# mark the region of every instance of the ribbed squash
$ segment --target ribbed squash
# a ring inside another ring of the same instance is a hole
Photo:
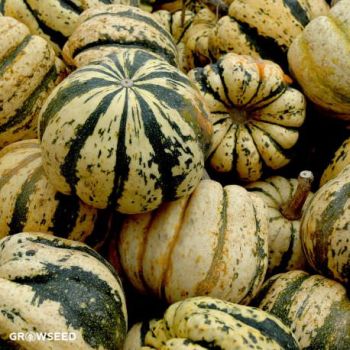
[[[7,144],[23,139],[32,138],[36,137],[37,129],[37,117],[43,103],[51,91],[63,77],[65,70],[63,63],[56,56],[54,51],[46,41],[38,36],[30,35],[29,30],[25,25],[10,17],[2,16],[0,19],[0,34],[1,38],[0,49],[0,149]]]
[[[316,104],[337,118],[350,120],[350,62],[348,58],[350,54],[350,1],[344,0],[336,4],[330,11],[327,16],[322,16],[315,19],[308,25],[300,36],[298,36],[291,46],[288,52],[288,60],[291,72],[303,89],[306,95]]]
[[[276,275],[267,280],[253,304],[274,315],[284,322],[286,326],[290,327],[298,342],[301,349],[316,350],[348,350],[350,347],[350,302],[347,296],[345,288],[340,284],[334,281],[319,275],[310,275],[302,271],[291,271],[286,273]]]
[[[2,349],[45,350],[69,350],[84,349],[115,350],[121,348],[127,331],[127,314],[124,294],[119,277],[108,263],[93,250],[84,244],[43,234],[33,233],[21,233],[1,239],[0,244],[0,339]],[[51,342],[36,340],[29,342],[19,340],[7,343],[8,337],[13,332],[17,333],[40,332],[71,332],[75,334],[75,341],[55,341]]]
[[[319,273],[341,282],[350,289],[350,251],[349,247],[350,237],[350,164],[336,177],[329,181],[316,192],[309,205],[303,215],[301,225],[301,236],[303,248],[309,264]]]
[[[327,3],[323,0],[233,0],[230,5],[228,15],[223,17],[218,21],[209,41],[211,56],[215,59],[228,52],[234,52],[238,54],[249,55],[257,58],[261,57],[266,59],[270,59],[285,66],[287,50],[296,36],[299,35],[311,19],[321,14],[326,14],[329,8]]]
[[[348,165],[350,165],[350,138],[349,136],[336,151],[330,163],[324,171],[320,180],[320,186],[323,186],[325,183],[334,178]]]
[[[288,270],[303,269],[306,265],[306,259],[302,249],[300,235],[300,222],[302,209],[306,206],[305,200],[310,200],[309,192],[312,180],[312,173],[304,171],[300,174],[299,179],[289,179],[279,176],[272,176],[263,181],[254,182],[247,185],[246,188],[254,193],[264,200],[267,206],[268,210],[267,214],[269,222],[268,240],[269,254],[268,253],[269,260],[268,273],[271,274]]]
[[[257,293],[264,279],[268,261],[267,254],[268,250],[267,241],[268,229],[265,208],[262,201],[239,186],[233,185],[223,187],[217,182],[210,180],[202,180],[190,197],[181,198],[177,201],[163,204],[158,210],[144,214],[128,216],[123,223],[119,237],[118,248],[121,264],[130,282],[141,292],[149,292],[172,303],[190,296],[207,295],[235,302],[246,303]]]
[[[43,232],[66,238],[83,241],[97,249],[102,245],[108,232],[111,221],[110,214],[85,205],[77,197],[64,195],[56,191],[48,181],[42,166],[42,158],[38,140],[26,140],[14,143],[4,148],[0,153],[0,203],[0,238],[20,232]]]
[[[56,52],[60,52],[67,39],[73,32],[76,27],[80,13],[86,9],[92,7],[105,4],[120,3],[130,4],[129,0],[40,0],[0,0],[0,12],[7,16],[13,17],[28,26],[32,34],[40,35],[48,41],[54,48]]]
[[[136,324],[129,331],[124,345],[123,350],[200,350],[210,349],[233,350],[259,349],[264,350],[295,350],[299,349],[298,345],[289,328],[284,325],[279,319],[257,308],[239,305],[208,297],[196,297],[175,303],[167,309],[162,319],[147,321]]]
[[[63,49],[63,57],[68,64],[79,67],[83,66],[112,52],[118,52],[122,49],[137,48],[147,50],[166,60],[172,65],[177,66],[178,60],[176,46],[170,33],[152,17],[152,15],[138,8],[121,5],[112,5],[102,7],[89,9],[82,14],[79,20],[80,24],[69,38]]]
[[[186,76],[168,63],[143,50],[129,50],[118,54],[109,56],[103,61],[80,68],[67,77],[52,93],[41,110],[39,131],[43,153],[43,165],[49,179],[57,190],[67,194],[75,193],[86,203],[98,208],[110,207],[124,213],[138,213],[154,209],[166,200],[173,200],[191,193],[199,182],[203,173],[205,156],[211,139],[212,128],[207,119],[208,113],[198,91],[194,89]]]
[[[290,150],[298,140],[298,128],[304,123],[306,102],[304,96],[297,90],[288,86],[290,79],[286,76],[278,65],[270,61],[262,60],[256,60],[251,57],[230,53],[220,58],[215,64],[208,65],[203,68],[197,68],[189,72],[189,77],[201,91],[211,112],[210,117],[214,130],[214,134],[208,164],[218,173],[229,173],[245,181],[256,181],[262,176],[264,167],[278,169],[288,164],[291,158]]]

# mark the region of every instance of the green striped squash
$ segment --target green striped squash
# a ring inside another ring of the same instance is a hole
[[[38,141],[33,139],[13,143],[0,151],[0,203],[0,238],[20,232],[43,232],[66,238],[85,242],[95,248],[101,247],[110,228],[111,220],[109,213],[87,206],[76,197],[62,194],[56,191],[48,181],[43,169],[41,153]]]
[[[63,56],[66,62],[73,66],[81,67],[110,53],[117,52],[124,49],[135,48],[149,50],[161,58],[165,59],[172,65],[177,66],[178,60],[176,46],[170,33],[152,17],[152,15],[138,8],[121,5],[111,5],[107,6],[89,9],[82,14],[79,20],[79,25],[69,38],[63,49]]]
[[[81,243],[38,233],[20,233],[15,235],[3,238],[0,242],[0,341],[1,349],[45,350],[49,349],[56,350],[72,350],[81,349],[116,350],[121,349],[127,330],[127,313],[124,294],[120,280],[115,271],[108,262],[92,249]],[[36,340],[29,342],[24,340],[8,341],[10,334],[22,332],[57,332],[61,333],[65,332],[74,333],[75,341],[63,341],[51,342]]]
[[[217,182],[212,180],[202,180],[191,195],[163,205],[154,212],[127,216],[123,222],[117,245],[121,264],[129,280],[140,292],[153,294],[170,302],[174,302],[191,296],[208,295],[233,302],[248,303],[257,292],[264,280],[268,261],[268,248],[267,244],[268,226],[264,204],[262,200],[251,194],[242,187],[235,185],[223,187]]]
[[[43,0],[0,0],[0,10],[4,15],[12,17],[27,25],[32,33],[43,37],[52,45],[56,52],[60,52],[67,39],[73,32],[77,25],[79,16],[85,9],[100,5],[118,3],[125,3],[129,4],[129,0]]]
[[[146,321],[134,325],[128,333],[123,350],[200,350],[212,349],[229,350],[244,350],[249,349],[272,350],[298,350],[299,347],[289,328],[282,323],[279,319],[268,313],[253,307],[239,305],[208,297],[195,297],[178,302],[169,306],[162,319]]]
[[[320,182],[320,187],[322,187],[325,183],[334,178],[348,165],[350,165],[350,137],[348,137],[341,145],[336,151],[330,163],[324,171],[321,177]]]
[[[211,139],[212,128],[207,119],[208,112],[198,91],[194,89],[186,76],[167,62],[144,50],[128,50],[118,54],[108,56],[102,61],[78,69],[65,79],[52,93],[41,110],[39,131],[43,153],[43,165],[49,179],[57,190],[66,194],[75,193],[86,203],[98,208],[111,207],[123,213],[138,213],[155,209],[164,201],[173,200],[191,193],[199,182],[203,173],[205,156]]]
[[[295,211],[295,217],[288,217],[284,211],[285,208],[294,204],[293,200],[298,198],[298,205],[300,196],[300,186],[298,192],[298,179],[290,179],[280,176],[273,176],[261,181],[253,182],[247,185],[246,189],[254,193],[265,201],[268,209],[267,216],[269,221],[268,242],[269,251],[268,258],[269,256],[268,274],[271,275],[288,270],[303,269],[307,266],[306,258],[302,249],[300,235],[300,225],[301,213],[300,208],[293,208]],[[302,209],[306,207],[312,196],[310,192],[306,200],[308,202],[301,201]]]
[[[210,110],[210,120],[213,124],[214,132],[208,165],[216,172],[229,174],[244,181],[256,181],[262,176],[264,168],[278,169],[288,164],[291,158],[291,150],[298,140],[298,129],[304,122],[306,105],[304,96],[297,90],[289,86],[290,79],[286,76],[278,65],[270,61],[262,60],[256,60],[251,57],[230,53],[223,56],[214,64],[192,70],[188,74],[190,78],[201,91]]]
[[[345,288],[340,284],[334,281],[319,275],[310,275],[303,271],[290,271],[285,273],[276,275],[267,280],[254,302],[259,308],[272,314],[279,318],[287,326],[292,330],[299,344],[301,349],[314,350],[346,350],[350,349],[350,301],[347,296]]]
[[[301,238],[304,251],[309,263],[318,273],[339,281],[350,289],[350,249],[349,245],[350,239],[350,164],[336,177],[329,181],[316,192],[309,205],[303,215],[301,223]]]
[[[304,27],[309,23],[312,18],[328,13],[329,7],[324,0],[233,0],[230,5],[228,15],[221,18],[212,32],[209,42],[211,57],[216,60],[222,55],[228,52],[233,52],[244,55],[249,55],[257,58],[261,57],[267,59],[271,59],[287,68],[287,51],[293,40],[302,32]]]
[[[53,88],[62,80],[65,70],[63,63],[56,56],[53,50],[45,40],[38,36],[30,35],[28,28],[13,18],[2,16],[0,19],[0,34],[1,38],[0,53],[0,149],[9,143],[24,139],[36,137],[37,129],[37,117],[43,103]]]

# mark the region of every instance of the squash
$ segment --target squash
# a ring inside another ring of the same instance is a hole
[[[208,297],[194,297],[175,303],[168,307],[162,319],[146,321],[134,325],[129,331],[122,350],[150,350],[154,349],[161,350],[203,350],[207,349],[234,350],[258,349],[267,350],[295,350],[299,349],[298,345],[289,328],[282,323],[279,319],[257,308],[239,305]]]
[[[262,60],[256,60],[251,57],[230,53],[223,56],[214,64],[192,70],[187,74],[190,78],[201,91],[211,112],[210,117],[214,129],[214,133],[208,164],[215,172],[225,173],[244,181],[257,181],[263,174],[264,167],[278,169],[288,164],[292,156],[291,150],[298,140],[298,128],[304,123],[306,103],[304,96],[297,90],[288,86],[290,80],[278,65],[270,61]]]
[[[216,61],[219,57],[228,52],[233,52],[237,54],[248,55],[257,58],[271,59],[286,68],[286,60],[287,50],[296,36],[300,34],[312,18],[321,14],[326,14],[329,8],[324,0],[295,0],[291,1],[279,0],[233,0],[230,5],[228,15],[221,18],[217,23],[209,40],[209,46],[212,59]]]
[[[257,306],[263,310],[272,314],[281,320],[286,326],[290,327],[300,346],[300,349],[317,350],[323,349],[328,350],[334,349],[341,350],[348,350],[350,346],[350,302],[347,296],[345,288],[340,284],[334,281],[319,275],[310,275],[303,271],[290,271],[272,277],[266,281],[263,287],[254,301],[253,305]]]
[[[67,194],[75,194],[84,202],[97,208],[111,208],[123,213],[134,214],[151,210],[159,206],[163,201],[174,200],[191,193],[200,181],[204,167],[205,156],[211,140],[212,128],[207,118],[208,112],[198,91],[194,89],[186,76],[167,62],[144,50],[126,50],[117,54],[108,56],[104,60],[78,69],[69,76],[52,92],[42,109],[39,118],[39,132],[43,157],[43,166],[49,180],[58,191]]]
[[[136,48],[148,50],[168,61],[172,65],[177,66],[178,60],[176,46],[170,33],[152,17],[152,15],[138,8],[121,5],[111,5],[102,7],[89,9],[83,13],[79,19],[79,25],[69,38],[63,49],[63,56],[66,62],[72,66],[81,67],[112,52],[118,52],[123,49]]]
[[[127,331],[127,313],[124,294],[120,280],[118,276],[108,262],[92,249],[82,243],[55,237],[50,235],[37,233],[21,233],[3,238],[0,242],[0,340],[6,343],[11,333],[32,333],[63,332],[75,334],[75,340],[70,342],[64,341],[50,342],[50,349],[55,350],[91,349],[114,350],[121,348]],[[12,341],[6,349],[47,350],[48,342],[32,338],[30,342],[23,340]]]
[[[31,33],[41,36],[50,43],[58,54],[68,38],[74,30],[78,22],[79,14],[89,7],[93,7],[99,5],[115,3],[125,3],[129,4],[130,0],[73,0],[75,1],[67,0],[0,0],[0,11],[6,16],[10,16],[27,25]]]
[[[23,139],[36,137],[37,127],[37,116],[44,101],[53,88],[62,80],[65,70],[63,63],[56,56],[53,50],[45,40],[38,36],[30,35],[29,30],[25,25],[10,17],[2,16],[0,19],[0,33],[1,37],[0,56],[0,149],[10,143]]]
[[[302,211],[307,205],[306,201],[309,201],[311,197],[310,190],[313,179],[313,174],[309,171],[302,171],[297,179],[287,179],[281,176],[272,176],[263,181],[254,182],[247,185],[246,189],[254,193],[264,200],[268,208],[269,231],[268,235],[269,259],[268,272],[270,275],[287,270],[303,269],[307,266],[306,259],[302,249],[300,235],[300,222]]]
[[[264,280],[268,261],[268,250],[267,241],[268,229],[265,208],[262,200],[249,193],[242,186],[230,185],[223,188],[218,182],[211,180],[202,180],[191,195],[169,203],[164,203],[158,210],[148,213],[127,216],[124,221],[118,239],[118,250],[122,267],[128,279],[135,288],[143,293],[150,293],[171,303],[191,296],[206,295],[234,302],[248,303],[257,292]]]
[[[334,178],[348,165],[350,165],[350,137],[348,137],[341,145],[336,151],[330,163],[324,171],[321,177],[320,182],[320,187],[322,187],[325,183]]]
[[[338,119],[350,120],[350,63],[348,59],[350,52],[350,47],[348,38],[350,31],[350,2],[346,0],[337,3],[329,12],[326,16],[322,16],[315,19],[306,27],[302,34],[295,39],[288,52],[288,60],[291,72],[303,89],[306,96],[318,106],[331,115]]]
[[[0,238],[20,232],[43,232],[66,238],[85,242],[95,248],[101,247],[110,229],[112,216],[108,212],[100,211],[86,205],[73,196],[67,196],[56,191],[48,181],[43,169],[41,153],[38,141],[34,139],[12,143],[0,151],[0,200],[2,204],[0,208]]]
[[[301,238],[304,251],[310,265],[319,273],[341,282],[348,288],[350,288],[350,251],[349,247],[350,235],[350,165],[348,165],[338,176],[328,182],[317,191],[303,214],[301,224]]]

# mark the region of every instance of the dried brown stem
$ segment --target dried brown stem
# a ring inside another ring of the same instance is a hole
[[[303,206],[311,189],[311,187],[314,177],[311,171],[305,170],[300,173],[298,179],[298,185],[296,190],[293,196],[289,202],[281,208],[281,212],[283,216],[290,220],[298,220],[301,218]]]

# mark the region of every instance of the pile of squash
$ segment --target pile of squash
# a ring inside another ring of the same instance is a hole
[[[345,350],[350,348],[350,0],[178,0],[0,0],[0,350],[210,350],[280,349]]]

